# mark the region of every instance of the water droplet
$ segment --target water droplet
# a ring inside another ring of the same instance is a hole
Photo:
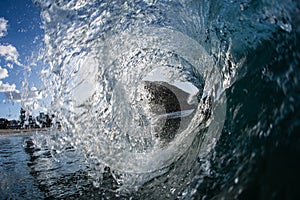
[[[93,185],[95,188],[99,188],[100,187],[100,183],[97,181],[93,181]]]
[[[277,23],[281,29],[289,33],[292,31],[292,25],[288,23],[285,23],[281,21],[278,21]]]
[[[243,11],[246,9],[247,5],[247,4],[243,2],[244,3],[240,3],[240,10]]]
[[[170,191],[173,195],[176,190],[175,188],[171,188]]]
[[[235,178],[234,182],[236,185],[239,181],[239,178]]]

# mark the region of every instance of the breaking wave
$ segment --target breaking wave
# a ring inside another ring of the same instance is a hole
[[[268,136],[285,116],[274,109],[277,105],[286,106],[281,92],[294,90],[293,86],[284,89],[281,80],[284,75],[271,72],[282,60],[286,60],[292,49],[296,53],[287,60],[287,69],[294,70],[293,64],[300,56],[294,45],[289,50],[283,51],[298,34],[291,16],[298,4],[291,2],[267,1],[258,2],[250,1],[149,1],[84,1],[76,0],[68,1],[60,0],[52,1],[34,0],[35,4],[40,8],[44,24],[46,52],[44,59],[48,66],[41,72],[45,85],[45,95],[51,98],[50,110],[55,114],[62,124],[62,130],[49,136],[35,138],[36,145],[46,142],[54,157],[59,157],[73,148],[83,157],[88,168],[88,176],[92,178],[94,188],[108,188],[112,195],[166,199],[179,198],[211,197],[215,194],[228,195],[239,195],[246,191],[247,175],[257,168],[251,166],[255,158],[262,156],[257,150],[264,147],[261,137]],[[275,92],[279,97],[268,105],[269,97],[263,97],[263,90]],[[244,177],[246,181],[241,185],[231,188],[231,184],[238,184]],[[224,189],[229,193],[222,193]]]

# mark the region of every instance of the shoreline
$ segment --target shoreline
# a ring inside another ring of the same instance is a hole
[[[50,131],[50,129],[44,128],[32,128],[28,129],[0,129],[0,136],[4,136],[17,135],[32,134],[37,133],[44,133],[48,131]]]

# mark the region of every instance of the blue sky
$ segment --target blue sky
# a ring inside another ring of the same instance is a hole
[[[31,0],[1,0],[0,5],[0,118],[3,117],[10,119],[17,119],[19,116],[19,111],[21,107],[20,97],[25,88],[22,86],[22,82],[26,81],[29,86],[28,87],[32,92],[34,96],[38,94],[37,89],[40,83],[38,74],[42,66],[36,60],[39,50],[42,46],[43,36],[43,31],[41,28],[41,24],[40,13],[37,7],[33,4]],[[13,100],[9,99],[8,96],[12,97]]]
[[[33,4],[31,0],[0,0],[0,118],[4,117],[10,119],[18,119],[21,106],[22,104],[22,108],[26,104],[42,98],[41,97],[39,90],[41,82],[39,78],[39,73],[43,67],[42,61],[37,61],[38,54],[43,47],[44,33],[41,27],[42,24],[40,16],[40,12],[37,7]],[[179,82],[173,83],[178,87],[191,93],[196,93],[198,90],[190,83]],[[158,69],[153,75],[148,77],[151,80],[167,81]],[[27,94],[26,102],[22,97]],[[34,115],[39,111],[36,109]],[[28,86],[24,87],[25,82]],[[45,112],[44,108],[42,111]]]

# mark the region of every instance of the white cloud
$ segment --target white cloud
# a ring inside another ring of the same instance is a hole
[[[41,99],[42,97],[41,93],[39,91],[36,87],[31,87],[27,95],[26,94],[27,99]]]
[[[4,79],[4,78],[8,77],[8,73],[7,69],[3,68],[0,66],[0,79]]]
[[[2,16],[0,19],[0,38],[6,36],[7,32],[7,22],[9,21],[5,20]]]
[[[5,92],[5,94],[7,98],[14,101],[19,102],[21,101],[21,93],[17,90],[13,91]]]
[[[16,85],[15,84],[3,83],[1,80],[0,82],[0,92],[11,92],[16,91]]]
[[[29,102],[30,101],[38,99],[41,99],[42,97],[41,93],[39,92],[37,88],[33,87],[32,87],[25,94],[19,93],[21,92],[17,90],[11,91],[9,91],[5,92],[6,97],[11,100],[15,102],[21,102],[21,100]]]
[[[10,45],[0,45],[0,56],[3,56],[4,57],[6,61],[11,61],[20,66],[22,66],[22,65],[18,60],[19,54],[16,48],[13,46],[9,44]]]

